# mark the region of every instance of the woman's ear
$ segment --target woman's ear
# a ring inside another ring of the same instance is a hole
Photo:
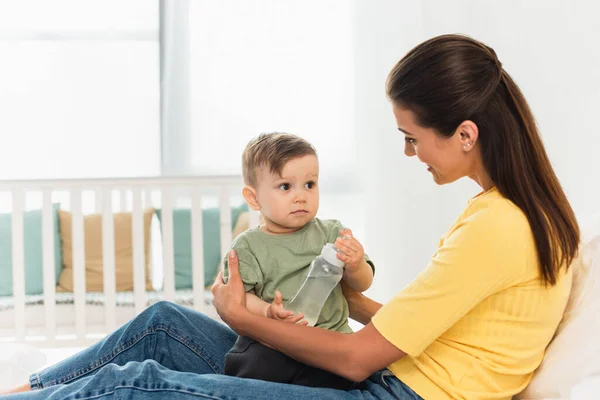
[[[469,152],[476,145],[478,138],[478,128],[474,121],[466,120],[461,123],[457,129],[457,133],[459,134],[460,145],[461,145],[463,151]]]
[[[252,186],[246,185],[242,190],[242,194],[249,207],[255,211],[259,211],[261,208],[257,198],[256,191]]]

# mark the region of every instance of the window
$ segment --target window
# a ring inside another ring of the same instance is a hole
[[[160,173],[159,0],[96,1],[92,0],[21,0],[0,2],[0,108],[2,116],[0,120],[0,179],[58,178],[154,175]]]

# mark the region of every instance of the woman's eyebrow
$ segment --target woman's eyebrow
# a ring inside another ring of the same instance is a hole
[[[401,132],[408,135],[414,136],[413,134],[399,127],[397,129]]]

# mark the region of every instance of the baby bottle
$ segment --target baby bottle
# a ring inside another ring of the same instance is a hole
[[[295,314],[304,313],[304,319],[308,321],[308,326],[314,326],[317,322],[322,308],[326,300],[331,292],[340,281],[343,275],[344,262],[338,259],[336,255],[339,250],[331,243],[327,243],[322,249],[321,254],[312,261],[308,275],[298,291],[284,307],[289,311],[294,311]]]

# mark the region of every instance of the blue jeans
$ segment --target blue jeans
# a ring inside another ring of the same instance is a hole
[[[223,375],[224,356],[233,345],[237,337],[236,333],[223,324],[188,308],[167,302],[160,302],[150,307],[138,316],[96,344],[69,358],[30,377],[32,392],[10,395],[1,398],[6,400],[13,399],[166,399],[297,399],[422,399],[387,370],[379,371],[367,380],[362,390],[343,391],[284,384],[227,376]]]

